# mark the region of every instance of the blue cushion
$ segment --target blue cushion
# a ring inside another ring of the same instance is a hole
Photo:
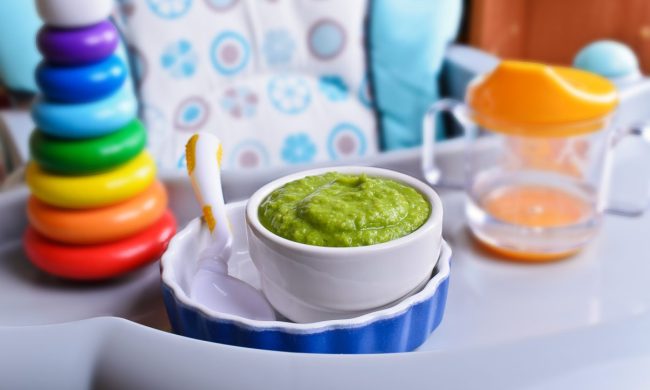
[[[35,1],[5,0],[0,2],[0,79],[9,89],[28,92],[35,92],[37,88],[34,77],[34,71],[41,57],[36,46],[36,33],[42,24],[36,12]]]
[[[439,95],[437,80],[442,65],[445,49],[455,36],[459,27],[462,8],[462,0],[373,0],[370,12],[370,70],[372,77],[376,108],[379,114],[382,143],[382,149],[388,150],[421,145],[421,124],[423,116],[431,103],[438,99]]]

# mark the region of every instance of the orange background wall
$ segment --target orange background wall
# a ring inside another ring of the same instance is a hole
[[[469,6],[469,43],[504,58],[528,59],[560,64],[570,64],[577,51],[588,43],[600,39],[613,39],[621,41],[631,46],[639,58],[643,69],[646,73],[650,71],[650,0],[472,0]]]

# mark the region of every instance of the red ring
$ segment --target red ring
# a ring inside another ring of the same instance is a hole
[[[143,231],[125,239],[101,245],[66,245],[49,240],[38,233],[30,226],[27,230],[24,237],[24,245],[27,256],[32,263],[40,269],[53,275],[68,279],[81,280],[100,280],[119,276],[146,264],[159,259],[176,230],[176,221],[169,209],[159,220]]]

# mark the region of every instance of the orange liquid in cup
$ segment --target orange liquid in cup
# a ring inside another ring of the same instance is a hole
[[[481,206],[490,216],[505,223],[532,228],[551,228],[564,227],[581,223],[592,217],[594,212],[593,203],[584,198],[555,187],[536,185],[518,185],[498,189],[489,193],[482,199]],[[543,261],[557,259],[573,254],[578,250],[561,253],[546,253],[520,252],[491,245],[486,242],[482,242],[485,246],[501,255],[531,261]]]
[[[492,192],[483,199],[482,205],[486,212],[495,218],[504,222],[529,227],[555,227],[566,226],[582,222],[593,214],[593,208],[588,201],[558,188],[534,185],[523,185],[504,188]]]

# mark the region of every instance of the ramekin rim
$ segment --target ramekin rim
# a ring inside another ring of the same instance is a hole
[[[345,254],[354,255],[384,250],[404,245],[419,238],[438,225],[442,225],[443,215],[443,209],[441,200],[435,190],[425,183],[411,176],[392,170],[374,167],[360,166],[340,166],[320,168],[302,171],[287,175],[272,181],[261,187],[248,199],[245,210],[246,222],[254,234],[259,234],[263,238],[274,243],[279,246],[295,251],[320,255],[327,255],[340,256]],[[392,179],[412,187],[425,197],[431,208],[430,213],[426,221],[414,231],[404,236],[385,242],[371,245],[351,247],[330,247],[311,245],[293,241],[280,236],[272,232],[263,225],[259,219],[258,210],[260,204],[272,191],[287,183],[309,176],[323,174],[328,172],[351,173],[367,173],[371,176]]]

